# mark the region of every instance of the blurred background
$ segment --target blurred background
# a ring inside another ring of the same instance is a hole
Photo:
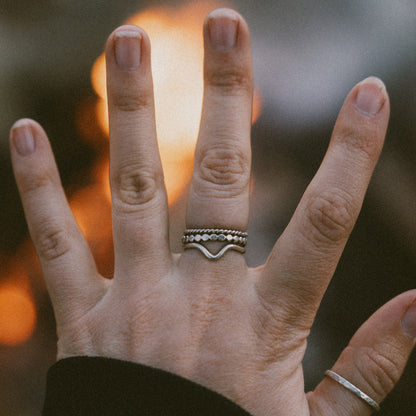
[[[375,310],[392,297],[416,285],[416,60],[416,2],[412,0],[285,0],[182,1],[120,0],[113,2],[102,0],[0,0],[0,369],[0,415],[5,416],[33,416],[41,411],[47,369],[55,361],[56,337],[53,313],[27,229],[12,173],[8,147],[8,130],[16,119],[29,116],[40,122],[49,135],[71,207],[95,254],[99,269],[109,278],[112,273],[112,251],[109,191],[107,179],[108,137],[105,104],[104,70],[102,53],[106,37],[125,20],[143,26],[151,36],[159,138],[169,195],[172,225],[172,244],[177,251],[184,226],[184,209],[192,163],[192,153],[198,128],[202,90],[202,21],[210,9],[226,5],[236,8],[248,21],[252,34],[256,89],[253,122],[253,185],[247,262],[254,266],[262,263],[288,222],[304,190],[316,171],[325,152],[338,111],[352,86],[371,74],[383,79],[390,95],[392,112],[387,141],[364,204],[363,210],[323,302],[310,338],[305,364],[306,389],[311,389],[321,380],[326,369],[330,368],[355,331]],[[414,353],[399,384],[383,404],[380,415],[416,415],[416,357]]]

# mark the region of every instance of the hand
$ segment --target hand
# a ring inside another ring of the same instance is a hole
[[[99,275],[88,247],[69,209],[46,135],[38,124],[30,120],[20,120],[12,127],[11,148],[14,170],[31,235],[35,245],[55,310],[58,334],[58,358],[83,355],[111,357],[155,366],[189,378],[225,395],[255,415],[291,416],[296,415],[369,415],[373,409],[330,378],[325,378],[314,391],[306,395],[304,391],[302,364],[307,338],[318,308],[360,210],[366,189],[382,147],[389,117],[389,101],[383,84],[376,78],[368,78],[353,88],[341,109],[327,154],[318,172],[305,193],[292,219],[264,266],[249,270],[241,253],[229,251],[218,261],[209,260],[198,250],[190,249],[179,255],[171,254],[168,237],[168,208],[156,138],[149,38],[136,26],[122,26],[111,35],[106,46],[110,127],[110,177],[112,196],[115,261],[114,279],[109,281]],[[208,16],[204,25],[205,47],[205,86],[202,116],[186,219],[187,228],[220,228],[246,230],[248,219],[250,170],[250,137],[252,94],[252,69],[249,34],[245,21],[233,10],[217,9]],[[380,403],[399,379],[416,339],[416,291],[410,291],[392,300],[373,315],[356,334],[335,365],[333,369]],[[210,242],[213,252],[219,243]]]

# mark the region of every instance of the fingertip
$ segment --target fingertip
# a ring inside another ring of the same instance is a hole
[[[416,340],[416,290],[410,290],[399,295],[393,298],[374,313],[370,318],[359,330],[354,337],[353,342],[356,338],[360,344],[364,339],[368,341],[372,340],[377,341],[381,341],[392,335],[398,341],[406,341],[410,338],[412,342]],[[402,336],[404,332],[405,337]]]
[[[149,37],[144,29],[136,25],[132,24],[124,24],[114,29],[112,33],[108,36],[106,44],[106,50],[110,47],[114,47],[114,43],[117,38],[125,37],[136,37],[142,40],[149,42]]]
[[[150,41],[148,36],[144,29],[132,24],[125,24],[115,29],[109,36],[106,43],[105,52],[107,63],[111,65],[114,62],[117,68],[123,71],[128,71],[138,69],[143,62],[148,62],[148,57],[150,54]]]
[[[236,11],[230,8],[222,7],[213,10],[205,17],[204,26],[205,39],[209,41],[208,43],[216,52],[227,52],[245,45],[249,40],[249,28],[244,18]]]
[[[10,145],[11,149],[15,151],[18,155],[23,156],[29,156],[35,152],[36,148],[36,142],[35,137],[38,135],[39,131],[43,131],[42,127],[38,123],[31,119],[27,118],[23,118],[16,121],[12,126],[10,130]]]
[[[349,93],[339,113],[332,137],[332,143],[342,145],[342,154],[346,155],[345,148],[349,149],[349,153],[355,158],[363,156],[371,162],[371,172],[380,155],[385,140],[389,118],[389,101],[387,92],[383,82],[378,77],[368,77],[356,85]]]
[[[40,124],[34,120],[30,118],[20,118],[11,126],[10,131],[11,134],[15,131],[19,130],[23,128],[29,128],[35,130],[43,130]]]
[[[205,19],[204,24],[204,26],[208,26],[212,20],[217,19],[229,19],[234,21],[237,22],[242,19],[243,19],[241,15],[236,11],[233,9],[226,7],[218,7],[209,12]]]
[[[386,92],[386,88],[385,84],[379,77],[371,75],[361,81],[358,85],[360,86],[366,84],[366,85],[371,84],[376,86],[382,91]]]
[[[366,117],[373,118],[382,111],[388,99],[388,97],[385,85],[382,80],[374,76],[370,76],[362,81],[357,85],[355,97],[355,108],[357,112]]]
[[[28,125],[32,120],[28,118],[21,118],[14,122],[14,123],[11,128],[11,131],[15,130],[13,129],[18,129],[20,127]]]
[[[118,35],[125,33],[129,33],[132,35],[136,34],[141,37],[145,33],[143,29],[136,25],[132,24],[125,24],[118,27],[111,32],[107,39],[107,46],[113,42],[115,37]]]

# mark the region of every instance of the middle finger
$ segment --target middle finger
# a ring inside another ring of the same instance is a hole
[[[168,266],[169,257],[167,201],[162,168],[158,150],[156,135],[153,87],[150,64],[150,42],[144,31],[135,26],[127,25],[119,28],[110,37],[106,47],[110,134],[110,180],[112,197],[115,265],[115,275],[125,276],[140,275],[138,268],[157,265],[163,268]]]

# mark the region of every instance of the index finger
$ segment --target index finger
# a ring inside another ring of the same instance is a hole
[[[370,77],[358,84],[349,94],[342,108],[335,126],[328,151],[320,168],[305,193],[290,223],[276,245],[265,267],[262,280],[259,284],[259,289],[264,297],[272,302],[290,303],[291,322],[295,319],[301,327],[311,326],[323,295],[331,278],[360,211],[369,182],[382,148],[389,118],[389,101],[384,85],[378,78]]]

